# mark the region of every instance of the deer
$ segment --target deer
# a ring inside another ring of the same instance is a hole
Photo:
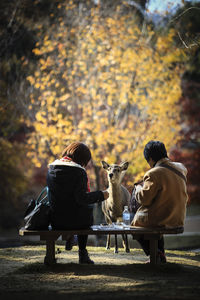
[[[107,191],[108,191],[109,195],[108,199],[102,203],[102,210],[107,224],[111,224],[114,222],[122,222],[122,217],[124,206],[129,206],[131,196],[128,190],[121,184],[123,177],[125,173],[128,168],[129,163],[125,162],[120,164],[109,164],[103,160],[101,163],[103,168],[106,170],[107,174],[108,183],[109,183]],[[123,243],[126,252],[130,252],[127,236],[126,234],[122,235]],[[107,235],[106,249],[110,249],[110,235]],[[115,248],[113,252],[118,253],[117,235],[115,235]]]

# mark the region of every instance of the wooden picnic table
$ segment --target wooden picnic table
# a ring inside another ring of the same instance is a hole
[[[39,236],[41,241],[46,241],[46,254],[44,260],[45,264],[51,265],[56,263],[55,252],[55,242],[60,236],[64,242],[72,235],[115,235],[115,237],[118,235],[132,235],[133,239],[138,239],[143,234],[145,239],[150,241],[150,263],[155,264],[157,263],[158,241],[163,235],[168,234],[179,234],[183,233],[184,229],[183,227],[178,227],[168,228],[164,227],[148,228],[131,226],[123,228],[117,228],[107,226],[92,226],[90,229],[78,230],[26,230],[24,227],[19,230],[19,236]]]

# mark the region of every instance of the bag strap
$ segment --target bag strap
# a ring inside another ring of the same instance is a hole
[[[49,191],[48,186],[44,187],[39,195],[35,201],[36,205],[37,205],[41,202],[48,203],[49,201],[48,197]]]
[[[159,166],[166,168],[172,171],[181,177],[185,182],[186,183],[187,182],[186,178],[181,172],[174,168],[166,164],[160,164]]]
[[[140,185],[143,183],[143,180],[141,180],[139,181],[133,184],[135,185],[133,186]]]

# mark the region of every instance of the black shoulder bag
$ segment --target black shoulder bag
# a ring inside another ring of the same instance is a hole
[[[48,227],[50,223],[50,207],[48,193],[48,187],[45,187],[41,192],[37,199],[36,200],[32,199],[29,204],[24,215],[25,229],[30,230],[48,230]]]
[[[136,192],[136,186],[139,185],[143,185],[143,181],[142,181],[135,183],[134,186],[131,196],[130,202],[130,206],[129,208],[130,212],[135,214],[140,206],[141,205],[137,202],[135,194]]]

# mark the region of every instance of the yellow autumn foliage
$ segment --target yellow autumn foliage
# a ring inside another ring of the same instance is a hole
[[[169,150],[178,141],[179,123],[179,108],[177,104],[181,94],[181,73],[180,68],[176,67],[184,56],[183,52],[173,46],[174,30],[170,31],[167,35],[155,37],[153,46],[148,41],[155,35],[151,28],[147,28],[145,34],[139,27],[132,12],[122,16],[118,8],[112,16],[102,16],[98,6],[91,9],[91,15],[77,26],[75,21],[68,29],[64,15],[56,26],[49,28],[48,36],[41,40],[34,52],[37,56],[43,54],[39,61],[38,68],[33,77],[28,75],[27,79],[37,91],[38,99],[38,104],[33,125],[36,130],[30,134],[30,142],[34,145],[32,155],[34,160],[40,162],[41,156],[45,161],[52,160],[59,155],[66,144],[79,140],[85,142],[91,148],[94,164],[100,166],[100,161],[104,159],[111,163],[128,160],[130,164],[129,170],[135,180],[141,177],[147,166],[143,158],[143,147],[149,140],[154,139],[163,141]],[[65,12],[75,16],[78,8],[75,1],[66,1],[62,4]]]

